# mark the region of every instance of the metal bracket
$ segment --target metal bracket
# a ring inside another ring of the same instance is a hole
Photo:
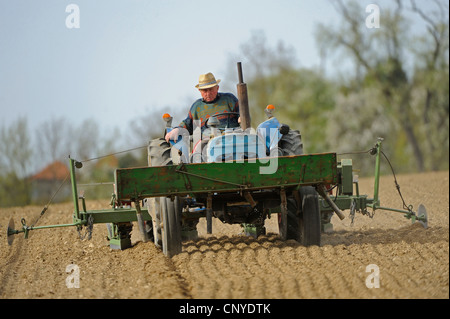
[[[280,192],[281,204],[281,216],[280,235],[283,241],[287,239],[287,213],[288,215],[287,208],[287,203],[286,192],[284,188],[281,188]]]
[[[213,194],[209,193],[207,199],[206,219],[207,221],[207,234],[212,234],[212,195]]]

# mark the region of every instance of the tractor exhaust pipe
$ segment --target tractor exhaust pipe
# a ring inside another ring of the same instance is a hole
[[[240,124],[243,131],[251,127],[251,120],[248,102],[247,87],[246,83],[244,83],[243,78],[242,67],[241,62],[237,62],[238,76],[239,82],[237,85],[237,93],[239,102]]]

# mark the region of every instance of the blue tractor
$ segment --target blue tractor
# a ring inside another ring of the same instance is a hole
[[[197,223],[201,217],[207,217],[207,232],[212,233],[211,218],[215,217],[225,223],[243,225],[244,234],[256,237],[265,233],[264,220],[274,214],[279,217],[280,234],[283,239],[294,239],[306,245],[320,245],[320,215],[318,195],[313,186],[303,186],[296,190],[288,189],[281,195],[279,190],[261,188],[256,191],[248,192],[210,193],[204,195],[149,198],[146,201],[152,220],[147,222],[148,236],[152,238],[157,246],[164,248],[163,232],[161,228],[163,216],[178,216],[175,227],[181,227],[181,240],[197,238]],[[242,94],[239,86],[243,84],[240,65],[238,65],[239,76],[238,93],[241,121],[239,126],[228,120],[226,124],[220,124],[217,118],[226,116],[230,119],[234,112],[215,114],[206,121],[206,129],[202,132],[194,130],[193,136],[180,135],[177,140],[168,142],[162,137],[150,141],[148,149],[149,166],[179,165],[180,166],[198,163],[227,163],[232,166],[236,163],[250,163],[258,161],[269,164],[260,168],[260,179],[277,171],[277,159],[282,156],[303,155],[303,146],[300,132],[280,123],[274,115],[275,107],[269,104],[265,110],[268,119],[260,124],[255,130],[244,123],[249,123],[249,115],[246,94]],[[173,129],[171,116],[166,113],[163,117],[166,122],[165,135]],[[283,204],[287,211],[287,217],[282,220],[280,211]],[[208,178],[215,179],[214,172],[210,172]],[[206,207],[211,207],[210,215]]]

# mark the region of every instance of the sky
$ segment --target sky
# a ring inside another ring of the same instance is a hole
[[[239,46],[250,38],[253,31],[262,30],[271,44],[280,41],[295,47],[300,65],[310,66],[319,64],[312,31],[316,23],[332,19],[337,15],[326,0],[313,1],[229,0],[225,1],[173,0],[98,0],[94,1],[74,0],[67,1],[55,0],[26,1],[21,0],[0,0],[0,98],[1,114],[0,125],[6,125],[20,116],[27,117],[29,126],[37,127],[49,119],[64,117],[77,124],[88,118],[95,118],[101,126],[126,126],[133,119],[159,107],[163,112],[169,107],[187,108],[200,95],[195,88],[200,74],[212,72],[219,78],[223,78],[229,54],[239,52]],[[79,9],[79,28],[68,28],[65,21],[74,12],[65,8],[71,4],[76,4]]]
[[[201,73],[213,72],[217,78],[224,78],[230,54],[239,53],[240,46],[251,38],[252,32],[260,30],[264,32],[270,46],[282,41],[286,46],[294,48],[299,66],[310,68],[319,67],[320,60],[314,36],[314,30],[318,23],[331,24],[339,16],[329,0],[240,0],[212,1],[190,0],[38,0],[0,0],[0,127],[5,126],[20,117],[26,117],[31,129],[39,128],[46,121],[63,117],[76,124],[91,118],[95,119],[102,129],[117,127],[125,130],[132,120],[159,109],[162,114],[170,108],[183,108],[187,111],[191,103],[200,96],[195,86]],[[77,5],[79,20],[75,19],[71,4]],[[73,27],[77,20],[80,27]]]

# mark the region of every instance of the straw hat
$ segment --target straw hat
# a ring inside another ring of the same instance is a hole
[[[200,75],[199,78],[199,82],[195,87],[199,89],[205,89],[213,87],[219,84],[221,80],[220,79],[216,80],[213,74],[209,72],[210,73]]]

